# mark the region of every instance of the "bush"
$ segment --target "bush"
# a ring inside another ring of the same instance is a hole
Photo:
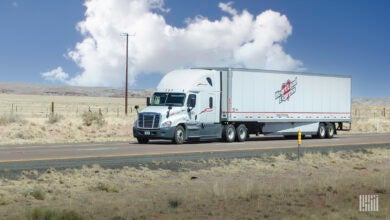
[[[87,111],[89,112],[84,112],[82,115],[83,124],[87,126],[91,126],[94,122],[95,123],[100,126],[102,126],[106,123],[105,122],[104,118],[102,114],[98,112],[93,112]]]
[[[25,120],[20,116],[16,114],[12,114],[13,113],[9,114],[4,114],[4,115],[0,117],[0,125],[6,125],[12,123],[25,123]]]
[[[28,220],[83,220],[84,218],[79,214],[74,211],[63,210],[61,211],[54,209],[38,208],[34,208],[34,209],[28,212],[27,211],[27,216],[26,216]]]
[[[180,199],[176,198],[172,198],[168,200],[168,203],[171,208],[176,208],[180,206],[182,202],[181,201]]]
[[[97,188],[97,190],[101,191],[110,192],[118,193],[119,191],[120,190],[116,187],[105,183],[98,183]]]
[[[51,114],[50,113],[47,123],[52,124],[56,123],[63,119],[63,116],[58,114],[53,114],[55,113]]]
[[[45,192],[43,190],[39,189],[34,189],[31,193],[31,194],[35,199],[40,200],[44,200],[45,198]]]

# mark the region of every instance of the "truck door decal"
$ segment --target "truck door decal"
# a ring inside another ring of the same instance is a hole
[[[287,82],[282,84],[281,89],[276,91],[275,94],[275,99],[277,99],[279,100],[279,104],[285,101],[289,101],[290,97],[296,92],[297,81],[297,77],[295,77],[295,78],[292,82],[289,78],[287,81]]]
[[[214,110],[211,108],[206,108],[202,110],[199,114],[199,115],[204,113],[207,112],[211,112]]]

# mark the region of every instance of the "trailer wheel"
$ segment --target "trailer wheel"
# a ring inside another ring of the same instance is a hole
[[[228,125],[224,125],[222,134],[223,138],[224,141],[227,142],[233,142],[235,140],[236,136],[236,131],[234,126],[230,124]]]
[[[144,137],[137,137],[137,140],[139,144],[147,144],[149,141],[149,139]]]
[[[246,141],[246,140],[248,136],[248,132],[246,126],[244,124],[240,124],[236,129],[237,137],[238,138],[236,138],[238,142],[242,142]]]
[[[326,138],[331,138],[333,137],[335,132],[335,128],[333,123],[329,123],[328,125],[327,123],[326,130]]]
[[[319,126],[318,131],[316,137],[322,139],[326,137],[326,128],[324,124],[325,123],[320,123]]]
[[[184,129],[181,125],[177,126],[175,131],[174,136],[173,142],[176,144],[183,144],[184,142],[185,136]]]

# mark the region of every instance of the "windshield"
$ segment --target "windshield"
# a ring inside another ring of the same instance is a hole
[[[168,105],[175,106],[183,106],[185,98],[185,94],[183,93],[154,93],[151,101],[151,105],[154,106],[170,106]]]

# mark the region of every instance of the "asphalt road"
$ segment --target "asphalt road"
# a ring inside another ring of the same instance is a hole
[[[0,162],[11,162],[22,161],[45,160],[74,159],[100,157],[136,156],[147,155],[175,154],[209,152],[236,151],[245,151],[250,150],[296,148],[297,146],[297,140],[289,140],[279,137],[260,137],[252,138],[246,142],[236,142],[232,143],[216,142],[191,143],[180,145],[171,144],[169,141],[155,141],[148,144],[139,144],[135,142],[129,143],[95,143],[73,144],[64,144],[9,146],[0,146]],[[341,135],[331,139],[317,139],[307,138],[302,141],[302,147],[346,146],[350,146],[380,144],[390,144],[390,134],[371,134],[367,135]]]

